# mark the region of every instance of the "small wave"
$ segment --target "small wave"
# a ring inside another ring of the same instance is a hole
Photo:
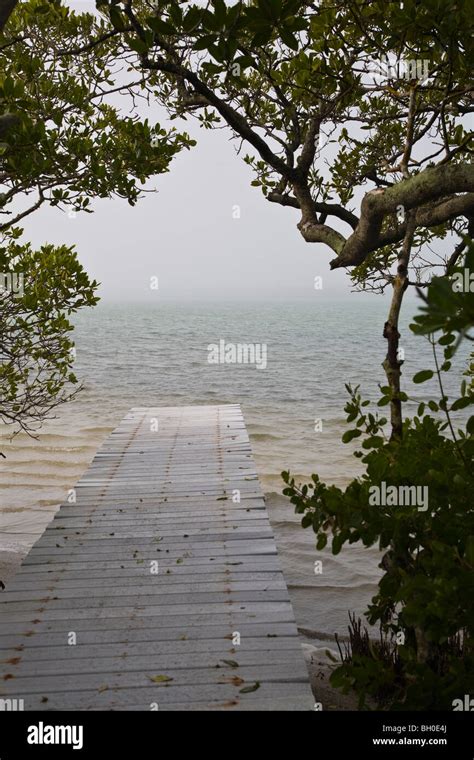
[[[329,634],[325,632],[314,629],[310,629],[298,626],[298,632],[302,635],[308,638],[313,639],[319,639],[325,641],[330,641],[335,642],[334,634]],[[349,636],[344,634],[338,634],[339,640],[345,641],[349,641]]]
[[[79,477],[84,468],[82,467],[76,467],[74,471],[70,472],[62,472],[57,475],[52,472],[38,472],[30,470],[29,472],[19,472],[11,469],[7,474],[11,481],[10,483],[2,484],[2,487],[12,487],[17,488],[23,485],[22,478],[25,478],[27,482],[33,477],[36,481],[38,486],[42,488],[46,485],[62,485],[65,479]]]
[[[101,433],[108,434],[114,429],[113,426],[97,426],[95,427],[90,427],[80,428],[80,434],[85,433]]]
[[[34,460],[35,462],[39,450],[43,455],[49,452],[76,453],[88,451],[92,449],[95,451],[97,448],[96,442],[90,444],[84,444],[76,446],[43,446],[39,449],[37,446],[19,445],[15,446],[15,456],[17,453],[30,452],[34,452]],[[54,461],[52,458],[47,461]],[[7,461],[8,459],[10,455],[7,455]]]
[[[46,482],[40,483],[37,482],[37,476],[36,474],[34,483],[19,482],[2,484],[0,490],[3,491],[10,490],[14,491],[20,489],[30,490],[49,489],[64,489],[65,487],[64,478],[59,478],[56,480],[51,479]]]
[[[70,434],[64,434],[52,432],[51,433],[45,432],[40,432],[38,436],[38,441],[37,445],[44,441],[65,441],[70,440],[71,436]],[[22,438],[18,437],[15,439],[15,443],[21,444],[21,439]],[[29,438],[25,438],[24,441],[29,441]]]

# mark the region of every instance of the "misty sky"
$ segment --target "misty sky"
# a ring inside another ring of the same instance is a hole
[[[344,272],[329,272],[328,262],[335,255],[328,248],[305,243],[296,228],[299,212],[271,204],[265,200],[259,189],[250,187],[252,172],[235,153],[234,145],[224,131],[214,132],[201,131],[195,122],[189,121],[185,126],[198,137],[198,145],[190,151],[184,151],[172,162],[170,172],[153,179],[158,192],[145,197],[133,208],[123,199],[93,201],[94,214],[77,214],[74,219],[57,209],[44,207],[23,221],[25,233],[35,246],[45,242],[75,244],[81,261],[89,273],[102,283],[100,293],[104,299],[135,301],[145,298],[206,299],[312,298],[323,294],[314,290],[314,276],[323,276],[323,291],[347,289],[349,280]],[[150,291],[151,276],[159,277],[159,291]],[[240,219],[233,219],[233,208],[240,205]]]
[[[25,237],[37,246],[44,242],[75,244],[81,261],[90,275],[101,282],[100,295],[104,301],[200,300],[287,300],[332,297],[349,293],[351,285],[348,275],[343,271],[330,272],[328,263],[335,254],[324,245],[305,243],[296,228],[299,212],[267,202],[258,188],[251,188],[252,171],[235,152],[236,142],[231,142],[228,130],[211,131],[200,130],[196,121],[190,119],[184,123],[172,122],[179,129],[184,128],[198,140],[198,145],[189,151],[183,151],[172,163],[169,173],[150,180],[149,185],[157,187],[158,192],[145,197],[133,209],[122,199],[93,201],[94,214],[77,214],[74,219],[56,208],[44,207],[24,220]],[[167,127],[166,114],[156,106],[146,112],[150,121],[160,120]],[[95,10],[93,0],[77,0],[70,4],[78,10]],[[158,277],[159,291],[150,289],[150,277]],[[315,276],[322,277],[323,291],[314,289]],[[240,206],[240,219],[233,218],[234,206]],[[347,234],[348,228],[343,224],[341,230]]]

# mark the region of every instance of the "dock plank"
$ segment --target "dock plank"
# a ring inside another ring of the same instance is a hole
[[[105,441],[73,491],[75,498],[64,503],[25,559],[17,575],[0,596],[0,698],[24,699],[25,710],[250,710],[311,710],[314,704],[292,610],[256,470],[240,405],[202,406],[133,408]],[[164,684],[152,679],[161,674],[169,679]],[[242,688],[257,684],[253,692],[242,692]]]

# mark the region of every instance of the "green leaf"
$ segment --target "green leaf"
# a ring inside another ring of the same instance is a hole
[[[213,0],[215,21],[217,28],[222,28],[225,24],[227,10],[224,0]]]
[[[317,550],[320,551],[324,549],[327,544],[328,536],[324,533],[322,533],[318,535],[316,546]]]
[[[151,16],[147,18],[147,24],[151,29],[159,34],[172,35],[176,33],[176,30],[174,26],[168,22],[162,19],[155,16]]]
[[[154,683],[158,684],[162,683],[166,683],[174,680],[173,678],[166,675],[163,675],[159,674],[161,675],[149,676],[148,675],[148,679]]]
[[[115,29],[122,32],[125,28],[125,24],[120,12],[115,6],[111,6],[109,11],[111,22]]]
[[[365,449],[379,448],[383,445],[384,441],[383,437],[379,436],[370,436],[362,443],[362,447]]]
[[[414,384],[420,384],[432,378],[434,374],[432,370],[422,370],[414,375],[413,380]]]
[[[450,333],[443,335],[439,338],[438,343],[441,345],[448,345],[454,342],[456,339],[455,335],[451,333]]]
[[[467,407],[474,402],[474,398],[469,396],[465,396],[456,400],[451,406],[451,411],[456,411]]]
[[[280,28],[280,34],[281,38],[284,43],[293,50],[298,50],[299,43],[297,39],[289,30],[285,28]]]
[[[257,680],[253,685],[245,687],[239,690],[239,693],[243,693],[242,694],[254,692],[258,689],[260,688],[260,684]]]
[[[201,68],[208,73],[212,75],[213,74],[217,74],[221,72],[223,67],[219,65],[211,62],[207,61],[201,64]]]
[[[192,7],[184,17],[183,20],[183,27],[186,32],[189,32],[195,29],[199,24],[201,20],[201,13],[200,9],[196,7]]]
[[[342,441],[343,443],[347,443],[359,436],[362,435],[362,431],[358,429],[354,429],[345,432],[342,437]]]
[[[148,52],[148,47],[146,43],[138,37],[135,37],[130,39],[128,43],[129,47],[135,51],[140,54],[144,54]]]
[[[215,35],[204,35],[198,39],[194,44],[193,49],[197,51],[203,50],[207,49],[215,43],[217,39]]]

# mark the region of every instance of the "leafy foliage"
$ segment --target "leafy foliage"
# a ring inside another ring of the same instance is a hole
[[[310,484],[298,485],[288,472],[283,473],[286,493],[302,517],[302,527],[312,527],[317,537],[317,550],[323,549],[330,538],[333,554],[339,553],[344,545],[359,542],[366,546],[377,545],[383,554],[380,565],[383,575],[366,614],[369,624],[380,626],[389,639],[404,638],[404,643],[397,646],[392,668],[373,648],[354,654],[333,673],[332,683],[345,689],[353,688],[358,692],[361,706],[365,706],[367,697],[384,699],[383,705],[397,709],[451,709],[452,701],[469,692],[474,664],[474,504],[474,416],[469,416],[464,427],[454,430],[453,413],[474,405],[473,389],[463,379],[458,399],[450,400],[444,392],[442,376],[451,370],[451,361],[462,336],[472,339],[474,294],[469,291],[461,295],[455,292],[449,278],[436,278],[428,289],[422,313],[416,317],[411,329],[419,335],[428,334],[433,348],[433,368],[419,373],[415,380],[423,382],[434,374],[438,377],[441,397],[420,403],[416,417],[404,419],[403,439],[395,441],[385,438],[386,419],[370,409],[370,403],[362,398],[358,388],[346,387],[351,397],[345,408],[348,423],[356,423],[343,436],[345,443],[357,438],[362,444],[355,454],[365,464],[365,472],[343,489],[323,483],[315,474]],[[426,487],[430,502],[425,510],[416,503],[381,503],[371,498],[374,486],[381,489],[383,485],[398,487]],[[384,387],[378,406],[385,406],[390,388]],[[464,263],[472,265],[472,245]],[[444,355],[443,364],[437,360],[440,350]]]
[[[76,13],[56,0],[32,0],[18,4],[0,36],[0,229],[5,234],[0,256],[1,278],[23,277],[23,292],[20,296],[7,287],[0,292],[0,418],[17,430],[35,431],[54,407],[71,397],[66,385],[75,386],[71,333],[72,327],[66,316],[75,310],[96,304],[96,283],[90,281],[70,247],[45,245],[35,252],[29,244],[18,242],[20,232],[13,225],[44,204],[91,213],[91,199],[121,196],[134,206],[143,192],[142,187],[151,176],[167,171],[170,161],[181,149],[194,143],[187,136],[126,114],[113,103],[121,95],[129,107],[150,95],[147,84],[121,59],[118,41],[105,34],[104,22],[91,13]],[[88,51],[86,60],[79,59],[80,51]],[[105,35],[99,45],[95,41]]]
[[[212,0],[204,6],[193,2],[172,0],[97,0],[97,6],[110,21],[111,33],[121,37],[136,55],[135,65],[157,85],[156,96],[173,117],[195,114],[204,128],[228,126],[233,136],[250,148],[244,159],[254,171],[253,185],[260,188],[269,201],[298,209],[302,213],[298,227],[305,240],[327,244],[337,255],[331,266],[354,266],[353,279],[360,287],[384,289],[390,282],[397,244],[404,238],[406,212],[414,209],[415,224],[414,246],[421,256],[412,263],[413,279],[422,280],[428,266],[435,264],[428,243],[466,229],[468,216],[474,213],[472,198],[458,198],[453,205],[445,202],[455,195],[429,172],[435,165],[444,175],[472,154],[473,134],[465,117],[472,112],[470,59],[473,51],[473,20],[469,0],[393,3],[380,0],[324,0],[318,4],[293,0],[256,0],[228,3]],[[354,206],[361,193],[376,193],[371,200],[386,204],[375,226],[365,224],[369,209],[356,213]],[[408,181],[419,175],[423,177],[416,197],[409,193]],[[457,184],[454,193],[473,189],[471,181]]]
[[[73,392],[67,390],[68,386],[79,386],[73,371],[74,354],[71,334],[73,327],[68,317],[82,308],[95,305],[99,299],[94,295],[99,283],[90,280],[80,264],[73,249],[65,246],[45,245],[34,251],[28,243],[23,244],[19,241],[21,230],[11,229],[0,251],[0,272],[15,273],[17,287],[0,287],[0,310],[2,317],[0,336],[0,420],[18,430],[33,432],[55,407],[69,399]]]
[[[117,44],[112,38],[98,45],[90,44],[104,32],[103,24],[91,13],[77,14],[57,1],[30,0],[18,5],[0,39],[1,74],[0,79],[0,182],[4,187],[0,197],[0,223],[3,230],[46,202],[59,207],[69,206],[78,211],[90,211],[90,198],[118,195],[134,205],[141,194],[141,187],[149,177],[167,171],[171,159],[184,147],[192,144],[188,137],[127,115],[113,105],[112,94],[126,96],[130,107],[136,98],[145,98],[147,89],[135,72],[124,74]],[[67,51],[84,49],[88,50],[86,63]],[[16,204],[13,216],[9,206]],[[35,193],[35,201],[31,202],[30,193]]]

